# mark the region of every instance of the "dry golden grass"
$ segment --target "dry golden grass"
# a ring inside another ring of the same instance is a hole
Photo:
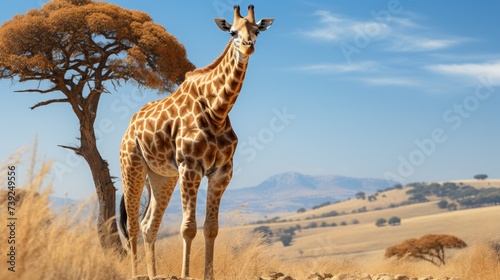
[[[19,174],[27,174],[29,178],[25,178],[25,183],[21,186],[17,186],[16,191],[23,190],[27,193],[23,198],[21,207],[15,206],[16,229],[15,236],[15,244],[7,244],[6,238],[1,245],[2,252],[10,250],[10,246],[15,246],[16,257],[15,272],[8,271],[7,257],[3,257],[0,273],[0,279],[124,279],[124,275],[116,267],[117,259],[101,250],[97,240],[93,219],[81,215],[81,211],[64,212],[64,214],[56,215],[51,210],[49,205],[50,183],[45,183],[51,164],[46,162],[36,166],[36,155],[33,151],[31,163],[27,170],[20,170],[22,153],[16,153],[1,164],[0,179],[2,186],[6,186],[7,165],[16,165],[17,173],[16,182],[22,181]],[[1,200],[0,219],[7,223],[9,215],[7,211],[7,200]]]
[[[349,222],[347,226],[316,228],[297,231],[291,246],[283,247],[281,243],[273,243],[273,252],[285,260],[313,257],[319,254],[331,256],[347,255],[372,254],[382,257],[384,249],[406,239],[418,237],[429,233],[454,235],[469,243],[476,242],[478,237],[493,239],[500,238],[500,206],[480,208],[460,211],[433,213],[433,209],[439,209],[431,203],[423,203],[392,209],[347,215],[330,219],[344,220]],[[402,224],[398,226],[391,226],[379,227],[375,226],[375,221],[378,217],[400,216],[402,220]],[[273,224],[271,228],[292,226],[296,223],[283,224]],[[358,219],[361,223],[354,225],[350,224],[352,218]]]
[[[305,242],[302,255],[287,259],[279,255],[287,254],[278,244],[267,245],[262,238],[251,233],[251,227],[223,228],[216,243],[215,271],[217,279],[252,279],[258,276],[266,276],[272,271],[279,271],[298,279],[306,279],[312,272],[347,273],[357,273],[361,272],[403,274],[414,277],[423,275],[446,276],[454,276],[469,280],[500,280],[500,264],[494,252],[486,245],[486,241],[499,234],[500,229],[492,225],[487,231],[476,226],[483,222],[473,218],[487,213],[472,213],[469,218],[454,212],[420,217],[408,218],[399,229],[407,228],[408,232],[419,230],[424,233],[433,232],[436,228],[426,230],[425,226],[431,223],[439,223],[447,219],[455,220],[456,230],[466,230],[474,225],[478,228],[477,234],[469,236],[466,240],[471,246],[465,249],[453,252],[447,260],[447,265],[440,268],[423,262],[390,261],[382,258],[383,252],[377,251],[366,254],[371,248],[347,243],[352,242],[338,234],[322,235],[318,228],[317,236],[303,231],[303,236],[297,236],[297,242],[313,238],[317,244]],[[25,195],[22,207],[16,211],[16,272],[8,272],[5,254],[0,273],[0,279],[129,279],[130,267],[129,259],[121,260],[111,252],[103,251],[98,243],[94,215],[82,211],[89,208],[89,203],[83,204],[80,210],[67,209],[55,214],[49,205],[50,185],[46,181],[50,164],[42,163],[37,168],[34,155],[29,175],[23,188],[31,195]],[[164,275],[179,275],[181,269],[182,243],[179,235],[158,240],[157,244],[158,272]],[[334,228],[346,235],[356,236],[372,243],[396,244],[403,235],[390,235],[396,228],[389,227],[378,229],[368,223]],[[193,245],[192,260],[192,277],[201,278],[203,274],[203,235],[200,231]],[[342,255],[331,254],[340,248],[340,242],[346,242],[345,246],[360,246],[358,254]],[[20,156],[13,156],[1,165],[0,182],[5,187],[6,165],[19,164]],[[0,219],[7,221],[8,214],[3,199],[0,211]],[[144,261],[141,257],[140,273],[146,274]],[[8,249],[6,239],[0,246],[3,252]],[[489,232],[491,236],[485,236],[484,232]],[[415,236],[419,236],[421,232],[415,232]],[[377,235],[375,230],[382,230]]]

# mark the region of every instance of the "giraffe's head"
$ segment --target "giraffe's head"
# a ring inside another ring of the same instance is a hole
[[[223,18],[216,18],[214,19],[217,25],[222,31],[229,32],[233,38],[233,43],[238,51],[245,56],[249,56],[253,53],[258,34],[268,29],[275,20],[272,18],[264,18],[257,22],[255,21],[254,10],[254,6],[250,5],[248,8],[248,14],[246,17],[242,17],[240,13],[240,6],[234,6],[234,20],[232,25]]]

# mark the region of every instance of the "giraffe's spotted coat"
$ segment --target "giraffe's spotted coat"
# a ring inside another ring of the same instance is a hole
[[[220,200],[231,179],[233,168],[233,157],[238,140],[233,130],[228,116],[241,90],[247,68],[249,56],[253,53],[258,31],[265,31],[272,23],[273,19],[266,19],[256,23],[254,17],[253,6],[249,6],[249,16],[241,17],[239,7],[236,6],[233,26],[222,19],[216,19],[217,24],[223,31],[230,31],[233,37],[229,42],[221,55],[210,65],[187,74],[185,80],[176,91],[166,98],[145,104],[132,118],[130,124],[123,137],[120,154],[124,193],[125,209],[128,216],[127,225],[133,268],[132,274],[136,276],[137,256],[137,240],[139,233],[139,210],[140,198],[146,178],[149,178],[151,199],[145,216],[140,225],[145,243],[146,259],[149,277],[153,278],[157,274],[155,265],[154,246],[157,232],[163,215],[178,179],[180,182],[183,216],[181,231],[184,241],[182,277],[189,276],[189,260],[191,243],[197,232],[196,221],[196,199],[200,182],[205,175],[208,179],[206,217],[204,226],[205,244],[205,279],[213,279],[213,258],[214,242],[218,232],[218,216]]]

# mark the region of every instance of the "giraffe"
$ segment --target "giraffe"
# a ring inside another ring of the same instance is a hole
[[[185,80],[174,93],[165,98],[148,103],[133,115],[123,138],[120,151],[120,158],[124,195],[121,202],[121,217],[120,226],[126,238],[131,255],[133,276],[137,275],[137,241],[139,233],[139,209],[141,193],[146,184],[149,194],[149,202],[146,213],[140,223],[144,242],[148,276],[151,279],[157,275],[155,255],[155,241],[161,220],[179,178],[183,216],[180,231],[183,238],[183,254],[182,277],[189,277],[191,243],[197,232],[196,217],[196,202],[199,185],[205,175],[208,179],[206,214],[203,230],[205,239],[205,264],[204,279],[214,279],[213,263],[214,255],[214,243],[219,230],[218,219],[220,200],[232,177],[233,165],[233,157],[238,140],[233,130],[228,116],[241,90],[248,64],[249,56],[253,54],[258,34],[268,29],[274,21],[271,17],[255,22],[254,6],[250,4],[246,18],[241,16],[239,6],[234,6],[234,20],[232,24],[222,18],[214,19],[216,24],[222,31],[230,33],[231,38],[223,52],[214,62],[207,66],[187,73]]]

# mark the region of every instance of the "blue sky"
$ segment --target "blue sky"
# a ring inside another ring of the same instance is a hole
[[[198,67],[206,66],[221,53],[230,36],[220,31],[213,22],[214,17],[224,17],[232,22],[232,5],[239,4],[244,7],[254,3],[257,18],[275,17],[275,24],[259,36],[255,54],[251,58],[246,80],[239,98],[230,115],[240,142],[235,158],[236,171],[230,186],[235,188],[252,186],[279,172],[294,171],[314,175],[328,174],[361,177],[396,179],[404,182],[467,179],[479,173],[488,174],[490,178],[500,178],[500,69],[498,1],[399,1],[290,1],[284,2],[255,0],[251,2],[238,0],[196,1],[113,1],[108,2],[147,12],[185,45],[190,60]],[[76,118],[67,104],[55,104],[30,111],[29,107],[50,97],[37,94],[13,93],[30,85],[4,80],[0,82],[0,111],[4,118],[0,155],[3,159],[22,145],[30,146],[37,135],[40,155],[54,161],[53,178],[55,195],[82,198],[95,193],[87,163],[58,146],[77,144],[78,126]],[[99,132],[99,147],[104,158],[108,160],[113,176],[120,177],[118,155],[121,138],[133,113],[148,101],[163,97],[151,92],[140,92],[132,85],[125,85],[110,95],[105,95],[100,104],[96,127]],[[45,1],[26,0],[20,1],[4,1],[0,14],[0,23],[33,8],[39,8]],[[121,193],[121,180],[116,185]]]

